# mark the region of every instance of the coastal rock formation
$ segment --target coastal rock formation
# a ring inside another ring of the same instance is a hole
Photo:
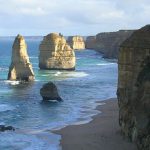
[[[15,131],[15,128],[11,126],[0,125],[0,132],[11,131]]]
[[[86,39],[85,46],[87,49],[96,49],[96,36],[88,36]]]
[[[44,38],[40,45],[39,63],[40,70],[41,69],[59,69],[70,70],[74,70],[75,68],[75,66],[76,60],[74,51],[70,47],[66,42],[65,38],[61,35],[59,35],[55,33],[51,33],[44,37]]]
[[[118,55],[119,47],[123,41],[129,37],[133,32],[132,30],[120,30],[116,32],[110,32],[100,33],[95,36],[95,37],[93,36],[87,37],[86,42],[86,48],[89,49],[93,49],[104,54],[104,57],[109,58],[118,58]]]
[[[83,37],[79,36],[72,36],[68,37],[68,41],[67,39],[68,44],[72,47],[71,48],[78,50],[85,49],[85,43]]]
[[[122,130],[125,136],[129,137],[131,140],[136,142],[140,150],[150,150],[150,25],[148,25],[134,32],[130,38],[129,38],[121,44],[119,54],[119,58],[118,62],[119,66],[118,90],[117,92],[120,112],[119,110],[119,122]]]
[[[45,84],[44,84],[40,91],[40,93],[43,98],[43,100],[56,100],[61,101],[62,100],[58,93],[58,91],[56,86],[53,82],[49,82]]]
[[[27,46],[23,37],[24,36],[18,35],[15,39],[12,50],[12,55],[11,64],[9,68],[8,79],[8,80],[12,80],[29,81],[33,81],[34,79],[34,74],[31,63],[30,63],[28,54],[27,53]]]

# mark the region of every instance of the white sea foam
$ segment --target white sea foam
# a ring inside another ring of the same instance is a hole
[[[35,136],[31,135],[30,136],[21,134],[11,133],[4,133],[0,135],[0,141],[1,143],[0,148],[2,148],[6,146],[6,145],[15,149],[31,150],[38,150],[39,147],[39,150],[42,150],[42,147],[44,147],[44,145],[43,141],[41,141],[37,138]]]
[[[112,65],[116,63],[100,63],[95,65],[101,66]]]
[[[1,134],[0,135],[0,149],[5,149],[7,147],[11,147],[13,149],[31,150],[60,150],[59,143],[60,137],[61,136],[50,133],[45,132],[41,133],[33,134],[27,133],[13,132],[5,132]]]
[[[73,125],[81,125],[86,124],[92,121],[94,119],[90,118],[89,119],[81,120],[83,121],[78,121],[72,124]]]
[[[2,112],[12,110],[14,109],[14,107],[6,104],[0,104],[0,112]]]
[[[56,72],[54,76],[58,76],[63,73],[59,71],[57,72]]]
[[[71,77],[80,78],[80,77],[84,77],[88,76],[88,74],[84,72],[71,72],[73,73],[69,73],[65,76]]]
[[[34,81],[39,82],[41,80],[36,80],[38,79],[34,80]]]
[[[0,71],[8,71],[10,69],[6,68],[0,67]]]
[[[31,57],[28,58],[32,59],[37,59],[39,57],[33,57],[35,56]]]
[[[43,76],[49,76],[49,74],[42,74],[44,75],[40,75]]]
[[[6,80],[5,83],[8,84],[13,85],[17,85],[21,82],[19,81],[14,81]]]

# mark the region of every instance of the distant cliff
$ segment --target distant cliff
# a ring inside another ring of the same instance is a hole
[[[116,32],[108,32],[100,33],[95,36],[91,36],[87,37],[86,42],[86,48],[89,49],[94,49],[104,54],[104,57],[109,58],[118,58],[118,53],[119,47],[123,41],[129,37],[133,32],[133,30],[120,30]]]
[[[118,67],[119,74],[118,83],[118,91],[117,91],[119,106],[119,122],[123,133],[133,141],[137,143],[139,149],[142,150],[150,150],[150,25],[148,25],[136,31],[126,40],[121,44],[119,52]]]

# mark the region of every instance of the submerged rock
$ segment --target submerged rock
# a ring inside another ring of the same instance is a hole
[[[117,91],[119,106],[119,122],[123,133],[133,141],[137,143],[139,149],[142,150],[150,150],[150,25],[148,25],[134,32],[133,35],[124,42],[122,44],[120,48],[119,54],[119,58],[118,62],[119,66],[118,91]]]
[[[14,131],[15,131],[15,128],[11,126],[0,125],[0,132],[4,132],[9,130]]]
[[[12,80],[29,81],[33,81],[34,79],[34,74],[31,63],[30,63],[28,54],[27,53],[27,46],[23,37],[24,36],[18,35],[15,39],[12,50],[12,54],[11,63],[10,67],[9,67],[8,80]]]
[[[61,35],[59,33],[59,35],[55,33],[52,33],[48,35],[44,37],[44,38],[40,45],[39,64],[40,69],[50,69],[48,70],[55,69],[70,70],[74,70],[75,68],[76,60],[74,51],[70,47],[66,42],[65,38]]]
[[[85,49],[85,43],[83,37],[79,36],[72,36],[68,37],[68,41],[67,39],[68,44],[72,47],[71,48],[78,50]]]
[[[40,93],[43,98],[43,100],[55,100],[62,101],[61,97],[59,96],[58,91],[56,86],[53,82],[49,82],[45,84],[44,84],[40,91]]]

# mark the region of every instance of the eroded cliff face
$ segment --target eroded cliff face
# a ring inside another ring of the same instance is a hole
[[[104,54],[104,57],[109,58],[118,58],[118,55],[119,47],[123,41],[129,37],[133,32],[132,30],[119,30],[121,31],[114,32],[110,32],[100,33],[95,36],[87,37],[86,44],[86,48],[89,49],[94,49]]]
[[[29,81],[33,81],[34,79],[34,74],[31,63],[30,63],[28,54],[27,53],[27,46],[23,37],[24,36],[18,35],[15,39],[12,50],[12,54],[11,63],[10,67],[9,67],[8,80],[12,80]]]
[[[72,36],[68,37],[67,43],[68,41],[68,43],[71,47],[72,48],[76,50],[80,50],[85,49],[85,43],[83,37],[79,36]]]
[[[55,33],[51,33],[44,37],[44,38],[40,45],[39,64],[40,69],[59,69],[70,70],[74,70],[75,68],[76,60],[74,51],[70,47],[66,42],[65,38],[61,35]]]
[[[134,32],[131,37],[121,44],[119,53],[118,68],[119,73],[118,82],[118,91],[117,91],[119,106],[119,122],[122,130],[125,136],[129,137],[132,141],[136,142],[140,150],[150,150],[150,25],[148,25]]]

